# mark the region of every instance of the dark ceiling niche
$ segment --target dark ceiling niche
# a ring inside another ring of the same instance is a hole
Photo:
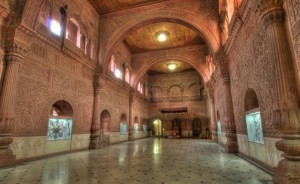
[[[161,108],[158,110],[162,113],[187,113],[188,111],[187,107],[174,107],[172,108]]]

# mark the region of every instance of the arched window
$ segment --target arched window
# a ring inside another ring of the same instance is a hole
[[[114,73],[115,69],[115,57],[116,56],[112,55],[110,61],[110,71]]]
[[[141,82],[139,82],[137,88],[138,91],[142,94],[143,94],[143,86]]]
[[[80,27],[74,18],[70,18],[70,21],[69,19],[66,31],[66,39],[70,40],[73,43],[77,46],[80,47]]]
[[[128,83],[130,83],[130,73],[128,68],[126,68],[125,73],[125,81]]]
[[[39,17],[39,21],[41,24],[42,25],[48,28],[49,26],[50,28],[50,24],[52,16],[51,13],[52,15],[52,11],[51,4],[47,1],[46,1],[43,6],[40,13]]]

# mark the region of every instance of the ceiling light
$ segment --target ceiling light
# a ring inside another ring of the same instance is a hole
[[[175,70],[177,66],[177,64],[175,63],[168,63],[167,66],[169,70]]]
[[[156,36],[156,39],[160,42],[165,42],[168,38],[169,36],[169,32],[165,31],[160,31],[158,32],[157,32],[155,36]]]

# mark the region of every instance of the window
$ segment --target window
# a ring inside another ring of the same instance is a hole
[[[112,55],[110,63],[110,68],[111,72],[113,72],[114,74],[115,68],[115,60],[114,62],[115,58],[114,55]]]
[[[117,78],[121,79],[122,77],[122,73],[119,69],[115,69],[115,72],[114,73]]]
[[[143,94],[143,84],[142,86],[141,82],[139,82],[137,88],[138,91],[142,94]]]
[[[61,26],[59,22],[53,19],[52,21],[51,19],[50,28],[51,32],[55,34],[56,35],[60,36],[61,32]]]
[[[129,68],[126,68],[125,75],[125,80],[128,84],[130,81],[130,73],[128,69]]]

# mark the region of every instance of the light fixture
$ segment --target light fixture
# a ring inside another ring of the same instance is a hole
[[[160,42],[164,42],[168,39],[170,35],[169,36],[169,32],[165,31],[160,31],[155,34],[156,39]]]
[[[169,70],[175,70],[177,66],[177,64],[175,63],[168,63],[167,66]]]

